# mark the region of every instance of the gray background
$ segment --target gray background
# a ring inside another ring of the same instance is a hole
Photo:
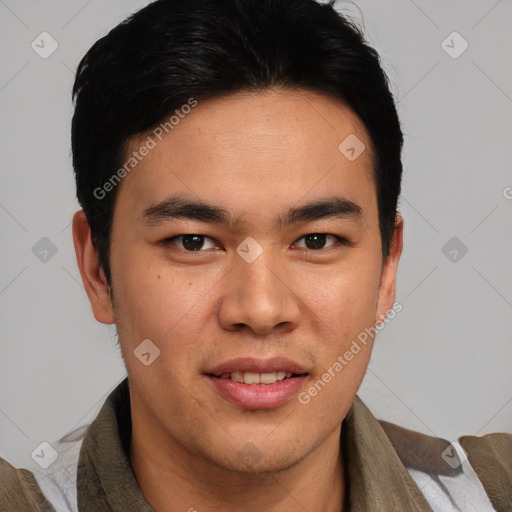
[[[405,135],[404,158],[405,171],[400,209],[405,219],[405,246],[399,270],[397,298],[404,308],[379,335],[370,368],[359,394],[377,416],[416,430],[454,440],[460,435],[512,430],[511,334],[512,330],[512,187],[510,160],[512,105],[511,36],[512,2],[491,0],[456,1],[366,0],[354,4],[339,1],[340,9],[353,13],[364,27],[370,43],[378,49],[396,96]],[[74,69],[91,44],[129,14],[148,2],[132,0],[86,1],[0,0],[0,37],[3,50],[0,77],[0,101],[2,142],[0,208],[2,263],[0,274],[1,342],[0,373],[0,455],[19,467],[34,467],[30,454],[43,441],[54,441],[72,429],[93,420],[108,393],[124,378],[125,370],[114,339],[115,327],[99,324],[93,318],[75,260],[70,221],[77,208],[70,154],[71,89]],[[44,60],[30,45],[45,30],[59,43],[57,50]],[[43,237],[49,238],[58,251],[42,262],[36,252]],[[463,48],[463,40],[450,34],[456,30],[470,46],[458,58],[451,57]],[[459,240],[443,252],[443,246],[455,236]]]

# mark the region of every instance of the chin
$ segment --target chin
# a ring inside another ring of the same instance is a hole
[[[309,454],[308,450],[299,443],[293,441],[288,437],[285,442],[280,443],[278,447],[271,443],[264,443],[264,440],[252,442],[250,441],[234,443],[228,448],[209,457],[210,462],[227,471],[243,475],[259,475],[263,476],[281,472],[289,469],[300,463]],[[236,450],[233,444],[237,446]]]

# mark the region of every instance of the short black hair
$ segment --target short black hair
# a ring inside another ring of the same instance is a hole
[[[190,100],[199,101],[241,91],[263,91],[274,87],[306,90],[326,94],[350,108],[362,120],[371,140],[383,260],[387,259],[394,230],[402,171],[401,154],[403,138],[397,113],[387,77],[381,66],[379,54],[365,42],[362,32],[353,21],[337,12],[333,0],[325,5],[312,0],[156,0],[129,17],[96,42],[79,63],[72,93],[75,105],[72,127],[72,150],[78,200],[87,217],[93,242],[109,286],[111,282],[109,259],[111,230],[117,186],[107,193],[97,191],[124,165],[126,145],[129,139],[154,127]]]

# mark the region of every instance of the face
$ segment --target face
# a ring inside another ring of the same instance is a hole
[[[390,257],[383,265],[369,138],[361,122],[351,111],[326,96],[305,91],[275,90],[262,93],[240,93],[200,103],[154,146],[119,186],[113,222],[111,264],[115,308],[106,293],[99,294],[87,288],[97,320],[117,324],[121,347],[130,381],[133,422],[165,446],[178,446],[196,458],[235,471],[282,470],[307,457],[329,439],[336,436],[365,373],[372,346],[371,336],[349,360],[344,356],[364,329],[374,326],[393,306],[397,262],[401,251],[401,222],[398,226]],[[349,134],[359,139],[354,151],[338,147]],[[131,141],[127,154],[137,151],[147,139],[148,133]],[[354,160],[361,143],[367,148]]]

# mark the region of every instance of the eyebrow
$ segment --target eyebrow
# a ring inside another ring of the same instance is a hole
[[[167,198],[159,203],[144,210],[138,220],[148,226],[156,226],[175,219],[187,219],[196,220],[207,223],[228,225],[232,229],[242,223],[242,219],[234,216],[227,210],[215,205],[175,195]],[[342,197],[330,197],[305,204],[301,206],[292,208],[283,214],[278,214],[274,220],[274,228],[280,228],[296,224],[304,223],[326,218],[335,218],[361,222],[364,215],[363,209],[357,203]]]

